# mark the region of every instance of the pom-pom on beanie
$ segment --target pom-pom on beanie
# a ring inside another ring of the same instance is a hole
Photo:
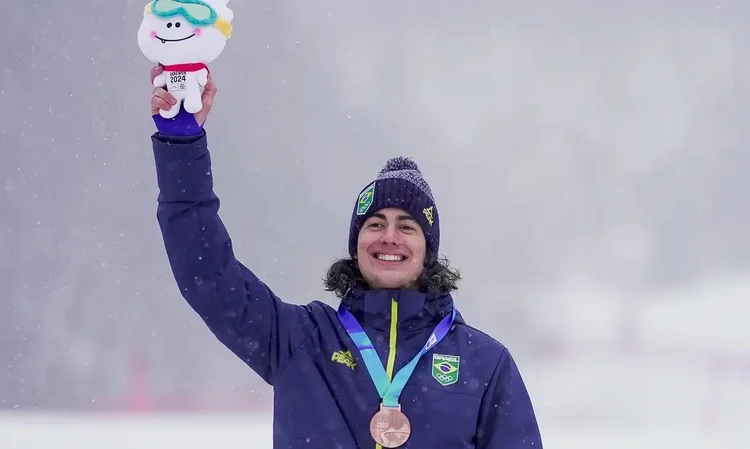
[[[434,255],[438,256],[440,234],[438,211],[430,187],[423,177],[417,165],[413,160],[403,157],[397,157],[388,160],[374,181],[361,190],[355,204],[350,225],[349,242],[349,254],[353,257],[357,250],[358,235],[363,224],[367,219],[381,209],[392,207],[407,211],[420,225],[425,236],[427,246]]]

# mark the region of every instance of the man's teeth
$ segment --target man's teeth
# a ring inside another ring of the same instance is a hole
[[[376,258],[380,260],[387,261],[403,261],[404,257],[400,255],[394,255],[376,254]]]

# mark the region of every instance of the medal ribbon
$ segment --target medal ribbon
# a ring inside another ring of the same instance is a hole
[[[451,314],[443,318],[433,331],[425,344],[417,355],[395,375],[391,382],[369,337],[353,315],[340,304],[338,311],[338,315],[341,322],[362,356],[368,371],[383,401],[383,406],[390,407],[397,407],[399,398],[402,391],[413,372],[419,359],[446,336],[452,325],[456,315],[456,309],[453,308]]]

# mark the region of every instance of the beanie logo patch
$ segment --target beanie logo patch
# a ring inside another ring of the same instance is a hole
[[[425,217],[430,225],[433,225],[434,220],[433,213],[433,206],[431,206],[422,210]]]
[[[357,215],[364,215],[369,209],[372,204],[374,199],[375,187],[375,182],[371,183],[359,196],[357,208]]]

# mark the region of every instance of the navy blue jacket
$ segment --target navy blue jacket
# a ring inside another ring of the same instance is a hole
[[[198,137],[169,137],[155,133],[152,138],[159,190],[157,216],[172,271],[183,297],[218,339],[274,388],[273,448],[376,449],[376,445],[369,432],[369,421],[379,408],[380,398],[357,349],[340,323],[335,309],[317,300],[302,306],[281,301],[257,276],[235,258],[230,237],[218,214],[220,204],[213,187],[210,156],[205,133]],[[401,395],[400,406],[411,422],[412,434],[403,448],[543,449],[531,401],[513,358],[501,343],[465,323],[459,312],[448,336],[421,358]],[[342,300],[370,336],[382,361],[396,372],[419,351],[441,318],[451,311],[454,302],[450,295],[432,297],[410,290],[368,290],[356,288]],[[434,368],[434,355],[459,356],[457,371],[447,378]]]

